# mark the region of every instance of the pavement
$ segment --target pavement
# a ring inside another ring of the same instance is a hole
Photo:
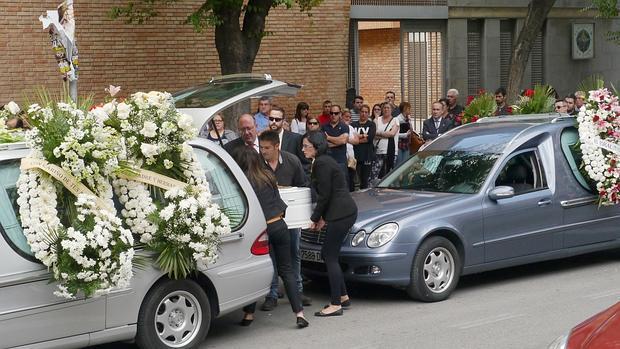
[[[405,291],[383,286],[350,283],[349,290],[353,305],[342,317],[317,318],[312,315],[328,302],[327,279],[318,279],[307,284],[305,293],[314,299],[314,305],[306,308],[306,316],[311,326],[299,331],[295,326],[295,318],[286,299],[280,299],[279,304],[272,312],[257,311],[256,319],[250,327],[241,327],[237,325],[242,315],[241,311],[214,320],[207,339],[199,349],[224,348],[418,348],[452,349],[519,348],[547,348],[548,344],[575,325],[618,301],[620,294],[620,249],[561,260],[528,265],[462,277],[451,299],[437,303],[422,303],[409,299]],[[97,349],[119,348],[134,349],[133,345],[114,343]]]

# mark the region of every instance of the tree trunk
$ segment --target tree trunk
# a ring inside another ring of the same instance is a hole
[[[532,47],[534,42],[541,31],[548,14],[556,0],[531,0],[528,6],[527,14],[525,18],[525,22],[514,45],[512,54],[511,63],[509,69],[509,73],[507,91],[508,101],[515,101],[519,91]]]
[[[215,27],[215,41],[220,63],[222,74],[251,73],[256,56],[260,47],[261,42],[264,35],[265,21],[274,0],[250,0],[245,8],[242,28],[240,28],[239,20],[242,12],[242,8],[232,8],[228,6],[224,6],[213,10],[221,18],[222,22]]]
[[[243,28],[240,27],[241,8],[233,8],[225,6],[213,10],[223,21],[215,27],[215,41],[220,63],[222,75],[244,73],[251,73],[265,31],[265,21],[274,0],[249,0],[243,18]],[[236,131],[237,121],[240,115],[248,112],[252,113],[249,101],[241,101],[222,112],[227,127]]]

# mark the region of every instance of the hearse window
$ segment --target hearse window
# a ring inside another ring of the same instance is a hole
[[[590,192],[594,193],[596,187],[595,182],[591,180],[587,174],[583,173],[581,168],[582,160],[582,153],[579,144],[579,137],[577,129],[573,127],[570,127],[563,130],[561,136],[561,147],[563,154],[569,165],[572,173],[575,178],[583,188]]]
[[[542,165],[535,151],[528,151],[516,155],[507,161],[496,180],[495,186],[509,186],[513,187],[515,195],[542,189],[547,187],[546,179]]]
[[[243,191],[226,164],[217,156],[209,152],[199,148],[194,148],[200,162],[206,173],[207,178],[212,196],[212,200],[220,206],[229,219],[231,230],[234,231],[241,227],[246,217],[248,210],[247,200]]]
[[[1,232],[4,238],[7,242],[15,251],[29,260],[36,261],[24,235],[22,230],[19,218],[19,206],[17,202],[18,197],[16,183],[20,174],[20,160],[0,162],[0,218]]]

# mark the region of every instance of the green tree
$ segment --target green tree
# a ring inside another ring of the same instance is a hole
[[[618,5],[618,0],[591,0],[591,5],[585,9],[594,9],[598,10],[599,18],[606,19],[610,19],[617,18],[619,14]],[[606,33],[606,38],[611,41],[620,46],[620,31],[610,31]]]
[[[265,29],[266,18],[271,9],[280,6],[284,6],[289,10],[297,2],[301,12],[311,13],[307,12],[324,0],[205,0],[203,4],[192,13],[188,14],[186,23],[192,25],[197,32],[201,32],[207,28],[211,27],[215,28],[215,44],[219,57],[222,74],[247,73],[251,71],[263,37],[269,33]],[[110,13],[113,18],[122,18],[131,23],[142,23],[161,14],[156,10],[183,0],[135,0],[129,2],[124,6],[113,8]]]

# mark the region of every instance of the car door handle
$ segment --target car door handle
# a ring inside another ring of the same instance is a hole
[[[550,205],[553,202],[549,199],[543,199],[541,200],[537,203],[539,207]]]

